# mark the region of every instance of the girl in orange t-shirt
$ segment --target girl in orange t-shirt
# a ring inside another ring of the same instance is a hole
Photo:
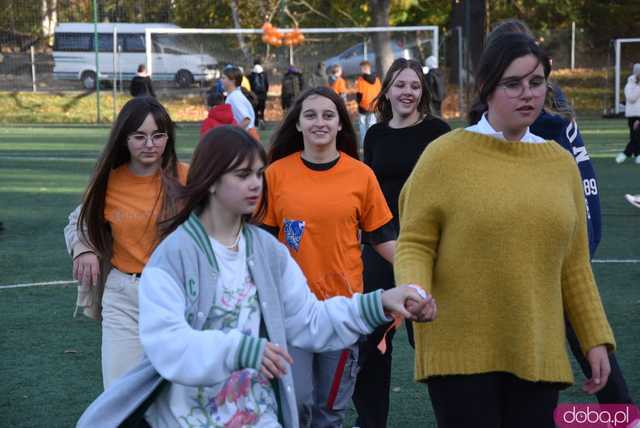
[[[392,216],[376,178],[370,168],[358,160],[356,136],[343,100],[329,88],[317,87],[307,91],[299,97],[274,135],[266,177],[269,188],[267,211],[263,221],[265,228],[272,231],[286,245],[306,276],[311,289],[320,300],[336,296],[349,296],[363,291],[362,264],[360,245],[361,230],[367,233],[375,250],[387,260],[392,261],[395,248],[395,237],[388,235],[386,231]],[[294,360],[293,374],[302,426],[307,426],[311,418],[311,426],[340,426],[353,391],[357,369],[358,346],[352,346],[341,351],[315,354],[289,347]]]
[[[337,93],[346,103],[348,90],[345,79],[342,76],[342,69],[340,65],[336,64],[333,68],[331,72],[332,75],[330,79],[330,85],[334,92]]]
[[[83,307],[85,315],[102,320],[102,375],[105,389],[116,379],[135,365],[143,355],[138,335],[138,281],[140,273],[158,242],[158,222],[169,217],[174,209],[169,189],[186,181],[187,165],[178,162],[175,147],[175,131],[173,122],[164,107],[152,97],[136,97],[124,105],[114,124],[108,141],[99,159],[92,179],[84,194],[82,205],[70,215],[70,224],[64,229],[67,246],[73,258],[74,278],[80,282],[77,305]]]

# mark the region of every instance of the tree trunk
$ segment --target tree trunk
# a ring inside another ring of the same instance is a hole
[[[244,40],[244,35],[239,33],[238,32],[237,37],[239,44],[239,46],[243,54],[244,58],[246,64],[251,64],[251,56],[249,51]],[[241,25],[238,10],[238,0],[231,0],[231,8],[234,25],[235,29],[242,29]]]
[[[377,74],[382,77],[393,63],[394,55],[391,46],[391,34],[388,32],[377,32],[373,34],[373,43],[376,56],[375,65]],[[391,4],[391,0],[368,0],[369,7],[374,27],[388,27]]]
[[[55,27],[57,23],[57,0],[42,0],[42,34],[47,40],[53,37]]]

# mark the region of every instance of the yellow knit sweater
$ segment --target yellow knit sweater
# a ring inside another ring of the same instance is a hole
[[[401,229],[394,264],[396,284],[420,284],[435,297],[438,307],[438,318],[431,324],[416,324],[416,380],[423,381],[434,375],[468,374],[504,371],[530,381],[573,383],[573,377],[566,349],[563,310],[567,313],[585,353],[594,346],[604,344],[613,349],[615,344],[591,270],[587,237],[585,202],[578,169],[570,154],[554,142],[536,144],[505,141],[481,134],[458,129],[439,138],[427,147],[401,192],[399,208]]]

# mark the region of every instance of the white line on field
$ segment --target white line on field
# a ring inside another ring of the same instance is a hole
[[[0,285],[0,290],[4,289],[25,288],[38,286],[61,285],[71,284],[75,284],[78,282],[74,280],[63,280],[61,281],[42,282],[34,283],[15,284],[9,285]],[[594,259],[591,263],[608,264],[636,264],[640,263],[640,259]]]
[[[0,160],[21,161],[62,161],[85,162],[95,162],[96,158],[67,157],[51,157],[29,156],[0,156]]]
[[[77,282],[74,280],[67,280],[65,281],[54,281],[48,282],[28,283],[20,284],[4,285],[0,286],[0,289],[5,289],[22,288],[40,286],[58,285],[73,284]]]

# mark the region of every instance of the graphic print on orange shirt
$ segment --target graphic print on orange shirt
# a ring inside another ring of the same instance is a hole
[[[294,220],[290,220],[284,219],[283,224],[283,231],[285,239],[285,243],[291,250],[299,251],[300,247],[300,243],[304,231],[305,223],[304,221]]]

